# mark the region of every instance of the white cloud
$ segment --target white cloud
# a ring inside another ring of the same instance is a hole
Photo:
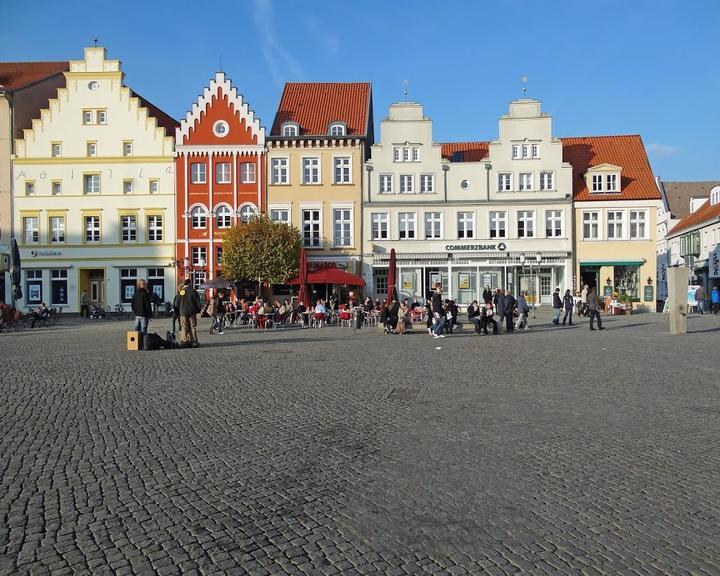
[[[648,153],[655,156],[664,157],[676,155],[680,150],[679,146],[662,144],[653,142],[647,145],[646,149]]]
[[[274,82],[280,86],[292,78],[299,78],[303,76],[302,68],[299,63],[281,44],[277,37],[274,26],[273,8],[270,0],[255,0],[254,22],[262,44],[262,53]]]
[[[305,18],[305,25],[309,33],[315,37],[324,47],[325,51],[329,54],[334,56],[338,53],[340,46],[340,41],[337,35],[329,31],[318,19],[310,17]]]

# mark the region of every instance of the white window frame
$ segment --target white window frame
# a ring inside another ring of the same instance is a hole
[[[125,157],[129,157],[133,155],[133,142],[131,141],[124,141],[122,145],[123,155]]]
[[[82,124],[85,125],[92,125],[94,122],[94,115],[92,110],[82,110]]]
[[[147,228],[147,239],[148,243],[162,242],[164,237],[163,228],[163,216],[158,214],[152,214],[146,216]]]
[[[400,174],[399,177],[400,184],[399,187],[399,194],[414,194],[414,175],[410,174]]]
[[[104,109],[100,109],[96,111],[96,115],[97,121],[95,122],[99,125],[106,125],[107,123],[107,111]]]
[[[427,240],[435,240],[443,238],[443,212],[439,211],[440,212],[424,212],[424,238]]]
[[[512,191],[512,173],[507,172],[498,173],[498,192],[505,192]]]
[[[225,204],[218,204],[215,209],[215,214],[216,228],[221,229],[226,229],[232,227],[232,209],[229,205]]]
[[[323,248],[323,213],[322,206],[314,205],[304,205],[300,207],[300,218],[302,241],[302,245],[307,248]],[[306,226],[310,226],[309,235],[307,239],[305,235]],[[310,217],[306,218],[306,211]]]
[[[256,183],[256,166],[255,162],[244,162],[240,164],[240,183]]]
[[[533,191],[533,172],[524,172],[519,174],[519,191]]]
[[[93,174],[83,174],[83,186],[84,194],[99,194],[101,191],[101,176],[98,172]]]
[[[409,162],[411,159],[411,151],[410,147],[403,147],[402,150],[402,161],[405,162]]]
[[[517,213],[517,224],[516,229],[518,238],[537,238],[535,222],[536,219],[534,210],[519,210]],[[522,236],[521,233],[521,223],[523,223]]]
[[[101,242],[101,219],[99,215],[83,215],[84,241],[85,244],[97,244]]]
[[[49,244],[61,244],[65,243],[65,216],[51,215],[49,218]],[[54,239],[57,234],[58,239]]]
[[[333,184],[352,184],[352,158],[349,156],[335,156],[333,159]]]
[[[629,219],[629,238],[632,240],[644,240],[648,239],[649,225],[648,211],[645,209],[636,209],[630,210]],[[642,226],[643,233],[641,236],[638,232],[640,226]],[[633,229],[635,226],[635,231],[633,234]]]
[[[159,191],[159,180],[155,178],[149,180],[149,193],[152,194],[157,194]]]
[[[302,157],[301,166],[302,164],[301,183],[304,185],[317,185],[321,184],[321,161],[319,156],[312,156],[308,157]]]
[[[412,161],[415,162],[420,162],[420,148],[418,147],[412,147]]]
[[[606,192],[618,192],[618,179],[617,174],[612,174],[607,174],[605,180]]]
[[[230,162],[219,162],[215,164],[215,184],[228,184],[232,182],[231,169],[232,167]]]
[[[35,195],[36,189],[35,181],[26,181],[25,184],[25,195],[27,196],[31,196]]]
[[[338,137],[342,137],[346,136],[346,127],[344,123],[339,122],[335,122],[330,124],[328,132],[330,136]]]
[[[393,162],[401,162],[402,160],[402,151],[401,147],[394,147],[393,150]]]
[[[89,141],[87,142],[86,143],[86,156],[89,157],[97,157],[97,142],[93,141]]]
[[[239,207],[237,212],[238,220],[241,224],[245,224],[249,222],[258,215],[258,211],[257,206],[252,203],[244,203]]]
[[[289,161],[288,157],[277,157],[271,159],[271,184],[276,185],[286,185],[290,183],[289,178]]]
[[[607,240],[621,240],[625,239],[625,212],[622,210],[608,210],[606,214],[606,236]]]
[[[592,192],[596,193],[603,191],[603,174],[592,174],[591,182],[592,186]]]
[[[600,214],[600,210],[583,210],[582,227],[582,240],[600,240],[600,228],[601,230]],[[595,233],[593,234],[593,229]]]
[[[289,206],[278,206],[270,205],[268,212],[271,220],[275,222],[280,222],[285,224],[290,225],[291,219],[291,210]]]
[[[490,211],[488,215],[489,231],[489,236],[491,239],[502,238],[502,239],[507,238],[508,222],[508,215],[507,211],[500,210],[498,211]]]
[[[62,147],[61,143],[57,142],[53,142],[51,145],[51,157],[55,158],[57,157],[61,157],[62,155]]]
[[[435,193],[435,174],[420,174],[420,194],[431,194]]]
[[[476,237],[475,212],[463,211],[459,211],[456,218],[457,226],[457,235],[458,239],[471,239]]]
[[[398,212],[398,240],[417,240],[417,212]]]
[[[123,182],[123,194],[132,194],[134,191],[134,181],[131,179],[124,179]]]
[[[191,258],[192,266],[202,266],[203,261],[206,267],[208,263],[207,254],[207,246],[192,246],[191,249]]]
[[[207,220],[208,212],[207,208],[203,205],[196,205],[192,206],[189,212],[190,224],[191,229],[207,229]]]
[[[554,172],[544,171],[540,173],[540,190],[555,190],[555,176]]]
[[[332,205],[333,247],[340,248],[349,248],[354,246],[353,224],[354,218],[354,208],[350,205]],[[340,228],[338,235],[338,224]]]
[[[61,195],[62,193],[62,181],[60,180],[53,180],[51,183],[51,195],[56,196]]]
[[[380,174],[378,182],[378,190],[380,194],[392,194],[394,191],[394,174]],[[389,186],[386,185],[389,184]]]
[[[371,232],[371,240],[388,240],[390,237],[390,220],[388,212],[375,212],[370,214]]]
[[[134,214],[122,214],[120,217],[121,231],[120,238],[120,242],[124,244],[129,243],[137,243],[137,216]]]
[[[191,177],[190,182],[193,184],[202,184],[207,183],[207,162],[194,162],[190,164],[191,172]]]
[[[548,238],[559,238],[563,236],[564,222],[562,210],[545,210],[545,236]],[[550,234],[547,233],[550,229]]]
[[[284,123],[281,129],[281,133],[283,137],[299,137],[299,124],[290,122],[292,123]]]
[[[531,145],[529,144],[522,144],[521,148],[522,154],[522,159],[527,159],[531,158]]]
[[[512,156],[511,154],[512,159],[519,159],[521,158],[520,151],[520,145],[515,144],[513,145],[512,146]]]
[[[539,144],[531,144],[531,157],[534,159],[539,159],[540,157],[540,148]]]
[[[40,239],[39,226],[40,220],[38,216],[23,216],[23,236],[24,244],[28,245],[39,244]],[[29,234],[30,238],[28,239]]]

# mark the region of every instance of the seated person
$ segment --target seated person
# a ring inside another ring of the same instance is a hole
[[[387,307],[385,327],[385,333],[395,333],[399,314],[400,306],[397,300],[393,299],[389,306]]]
[[[475,324],[475,333],[478,334],[480,333],[480,318],[481,312],[476,299],[468,306],[467,310],[468,320],[474,324]]]
[[[32,317],[31,328],[35,327],[36,322],[49,316],[49,310],[43,301],[32,313]]]
[[[309,323],[309,315],[304,313],[307,311],[304,302],[300,301],[295,309],[295,313],[302,319],[304,326],[307,327]]]
[[[323,323],[327,319],[328,311],[322,300],[318,300],[315,307],[315,316],[316,324],[322,327]]]

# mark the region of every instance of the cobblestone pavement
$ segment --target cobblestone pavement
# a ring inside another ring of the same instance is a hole
[[[243,328],[212,337],[204,333],[200,350],[125,352],[125,322],[76,320],[54,328],[0,335],[2,371],[0,418],[0,572],[4,574],[380,574],[719,575],[720,569],[720,379],[718,375],[720,317],[691,317],[687,337],[666,335],[666,321],[654,314],[605,319],[605,331],[589,333],[584,318],[578,327],[554,328],[543,310],[531,331],[479,338],[467,330],[438,341],[423,333],[398,336],[336,328],[258,332]],[[150,327],[165,331],[170,323],[161,319]]]

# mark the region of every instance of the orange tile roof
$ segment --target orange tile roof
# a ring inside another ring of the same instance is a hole
[[[56,75],[69,70],[69,62],[0,62],[0,87],[8,91],[14,91],[23,88],[52,76]]]
[[[442,157],[448,160],[458,162],[479,161],[488,158],[489,142],[483,141],[481,142],[458,142],[442,143]]]
[[[344,122],[347,126],[347,134],[351,136],[366,137],[373,128],[369,125],[372,120],[371,84],[367,82],[359,83],[324,82],[312,83],[286,83],[271,131],[271,137],[281,137],[281,126],[288,121],[300,124],[300,137],[327,135],[329,124],[334,121]]]
[[[679,222],[668,232],[668,236],[674,235],[682,231],[704,223],[714,219],[720,219],[720,202],[712,205],[709,199],[703,205],[694,212],[689,214]]]
[[[647,156],[641,137],[637,135],[619,135],[614,136],[579,137],[562,138],[563,148],[563,160],[573,165],[573,201],[632,200],[661,199]],[[623,167],[621,174],[621,192],[617,194],[594,194],[589,192],[586,185],[585,174],[589,168],[606,163]]]

